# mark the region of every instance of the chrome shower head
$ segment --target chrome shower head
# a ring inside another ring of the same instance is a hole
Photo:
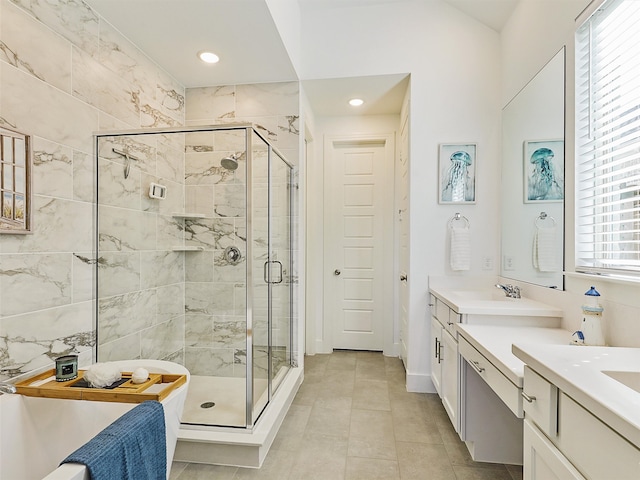
[[[236,170],[238,168],[238,164],[237,157],[235,154],[228,156],[221,159],[221,166],[226,169],[232,171]]]

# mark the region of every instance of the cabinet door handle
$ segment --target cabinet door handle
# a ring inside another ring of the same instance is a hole
[[[521,394],[522,396],[527,402],[532,403],[536,400],[536,398],[535,396],[531,396],[527,395],[524,391]]]
[[[485,371],[485,368],[480,366],[479,362],[475,361],[469,361],[470,365],[479,373],[481,373]]]
[[[438,349],[438,363],[441,363],[443,361],[442,350],[442,344],[440,341]]]
[[[435,338],[435,342],[434,349],[435,354],[434,357],[437,358],[439,357],[439,342],[437,338]]]

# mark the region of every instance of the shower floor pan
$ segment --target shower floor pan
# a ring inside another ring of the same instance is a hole
[[[241,378],[216,378],[192,376],[189,390],[183,413],[174,460],[184,462],[259,468],[262,464],[286,414],[303,380],[303,369],[299,367],[284,370],[280,385],[273,398],[252,429],[217,426],[221,424],[245,427],[244,401],[245,380]],[[205,402],[214,402],[215,406],[208,408],[200,407]]]

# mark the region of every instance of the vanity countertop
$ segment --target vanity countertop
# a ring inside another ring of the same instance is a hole
[[[514,327],[486,325],[455,324],[456,331],[481,353],[513,383],[521,389],[523,385],[524,369],[525,363],[512,353],[512,343],[533,344],[545,344],[568,345],[571,340],[571,332],[557,328],[547,328],[518,326]]]
[[[514,355],[552,383],[640,449],[640,392],[628,387],[607,375],[602,371],[640,372],[640,348],[606,347],[532,344],[514,338],[512,350]],[[640,381],[635,387],[640,389]]]
[[[495,287],[480,289],[463,289],[446,287],[446,288],[435,287],[429,289],[430,293],[448,305],[459,314],[470,314],[508,316],[517,316],[558,317],[563,317],[563,310],[528,298],[508,298],[502,291]]]

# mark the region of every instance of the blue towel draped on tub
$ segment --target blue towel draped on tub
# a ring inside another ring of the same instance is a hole
[[[62,463],[78,463],[86,465],[93,480],[157,480],[166,479],[166,435],[163,405],[156,401],[145,401],[119,418],[66,458]]]

